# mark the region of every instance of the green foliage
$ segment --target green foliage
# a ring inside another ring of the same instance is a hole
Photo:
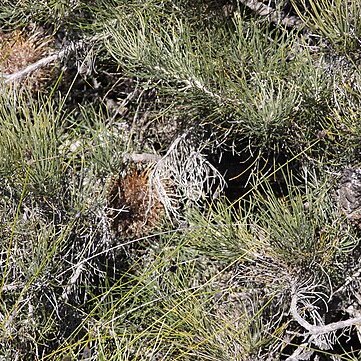
[[[88,320],[83,327],[90,327],[89,333],[95,336],[89,340],[101,345],[108,350],[107,357],[112,360],[149,360],[159,357],[183,360],[202,359],[214,359],[226,360],[230,358],[245,360],[258,350],[260,335],[267,332],[257,320],[264,310],[253,310],[257,315],[248,313],[245,302],[244,308],[236,307],[237,302],[229,298],[228,292],[236,292],[222,283],[222,278],[227,272],[227,268],[219,270],[211,264],[206,276],[196,254],[183,243],[176,245],[178,235],[169,242],[159,244],[143,265],[141,273],[135,277],[130,276],[130,280],[122,279],[103,294],[89,302],[95,305],[88,316],[97,320],[91,327]],[[67,352],[71,351],[72,346],[64,347]],[[170,260],[174,260],[173,266]]]
[[[101,1],[92,1],[91,7],[88,1],[84,0],[40,0],[35,2],[30,0],[19,1],[15,2],[6,0],[2,0],[0,11],[0,19],[2,23],[2,27],[9,28],[28,26],[30,24],[35,25],[44,25],[53,27],[54,32],[64,28],[71,29],[80,27],[84,28],[92,22],[91,15],[95,9],[99,9]]]
[[[11,176],[13,182],[21,185],[23,180],[28,176],[32,185],[40,192],[51,193],[57,190],[63,170],[61,165],[62,163],[58,150],[58,140],[62,123],[62,110],[55,107],[51,101],[39,99],[37,102],[25,93],[16,95],[9,91],[3,90],[1,94],[0,105],[0,126],[2,130],[0,137],[0,152],[1,156],[0,167],[0,175],[7,177]]]
[[[240,211],[229,205],[228,207],[224,202],[216,203],[211,206],[206,214],[199,213],[195,213],[190,214],[190,222],[191,230],[190,237],[195,243],[195,247],[208,256],[217,260],[222,261],[231,262],[236,260],[239,262],[243,260],[252,260],[252,252],[255,252],[259,245],[255,241],[254,236],[250,230],[252,215],[251,210],[245,217],[240,214]]]
[[[173,95],[189,102],[190,107],[198,106],[201,112],[208,108],[207,119],[214,119],[214,125],[235,138],[248,136],[253,139],[256,145],[272,143],[274,138],[283,134],[279,131],[290,127],[295,110],[302,100],[302,94],[298,89],[311,89],[308,84],[297,84],[296,81],[306,81],[312,77],[299,77],[300,68],[312,66],[306,54],[301,54],[292,60],[286,59],[296,39],[291,35],[287,38],[281,33],[276,32],[270,33],[254,21],[248,22],[244,21],[241,16],[236,16],[233,23],[221,28],[215,27],[201,31],[197,30],[196,24],[189,24],[185,19],[169,16],[165,19],[159,18],[148,10],[143,12],[137,11],[120,13],[116,23],[106,29],[110,33],[109,48],[113,55],[124,68],[132,73],[136,72],[146,77],[162,79],[164,85]],[[230,133],[226,128],[232,128]]]
[[[55,34],[54,45],[64,50],[64,42],[80,39],[62,60],[63,75],[47,95],[19,85],[0,85],[0,359],[49,360],[87,359],[92,360],[268,360],[285,359],[303,348],[329,354],[340,339],[337,333],[310,335],[291,309],[296,290],[299,317],[321,327],[348,311],[350,318],[359,297],[359,227],[352,225],[339,208],[336,182],[345,167],[359,167],[361,126],[360,117],[361,82],[357,54],[360,37],[359,2],[334,0],[277,2],[277,10],[288,4],[305,26],[287,30],[234,1],[107,0],[87,1],[53,0],[12,2],[4,0],[0,9],[0,28],[6,31],[25,26],[43,27],[44,34]],[[137,214],[141,236],[133,239],[126,233],[136,209],[127,206],[127,198],[146,212],[145,216]],[[236,202],[230,203],[220,169],[226,169],[229,185],[239,185]],[[160,224],[148,228],[147,215],[160,220],[164,212],[169,216]],[[125,175],[139,174],[141,188],[131,179],[125,192]],[[117,234],[114,224],[125,218],[127,222]],[[357,351],[345,352],[340,358],[357,358]],[[358,336],[352,327],[351,338]]]
[[[224,262],[256,262],[258,254],[267,254],[267,258],[274,258],[274,264],[282,263],[291,270],[302,270],[306,273],[311,272],[326,272],[333,275],[335,268],[335,263],[338,259],[351,252],[358,245],[358,241],[352,231],[341,222],[342,216],[335,207],[329,181],[320,181],[309,175],[311,179],[302,185],[293,185],[291,179],[287,185],[286,196],[277,197],[267,181],[263,180],[259,189],[252,192],[250,204],[246,213],[240,211],[233,205],[226,205],[222,202],[211,206],[208,214],[191,214],[191,226],[189,236],[194,247],[211,258]]]
[[[107,274],[107,265],[116,254],[109,250],[111,239],[106,210],[106,181],[123,163],[123,154],[127,141],[105,115],[90,108],[75,120],[74,115],[65,112],[64,102],[52,96],[35,99],[25,92],[9,92],[4,88],[0,104],[0,119],[2,131],[0,137],[0,164],[2,184],[0,188],[1,199],[0,228],[1,266],[0,288],[2,295],[0,310],[0,327],[1,351],[0,356],[9,358],[20,357],[25,360],[39,359],[42,354],[48,353],[46,345],[57,345],[59,332],[66,334],[83,318],[75,308],[103,282]],[[126,261],[120,257],[119,263]],[[105,253],[109,259],[103,259]],[[95,278],[97,283],[92,288]]]
[[[349,56],[356,52],[359,47],[361,36],[361,24],[360,20],[361,10],[361,4],[357,1],[327,0],[322,2],[310,0],[305,12],[301,10],[299,6],[296,5],[297,12],[307,27],[312,31],[320,35],[330,42],[334,49],[344,55]],[[305,1],[302,1],[302,4],[305,8]],[[296,1],[292,1],[294,5]]]
[[[333,204],[330,189],[327,183],[317,181],[313,183],[307,184],[304,192],[298,187],[290,185],[287,191],[288,196],[280,198],[275,197],[269,189],[265,192],[267,196],[259,198],[263,206],[259,218],[269,237],[271,246],[275,254],[282,257],[284,262],[293,267],[304,267],[311,270],[315,267],[320,267],[332,273],[334,263],[338,255],[349,252],[359,243],[340,222],[340,215]]]
[[[334,121],[334,108],[344,105],[344,101],[335,103],[334,89],[343,85],[338,76],[333,79],[329,76],[327,61],[321,56],[313,55],[298,33],[293,31],[269,30],[268,26],[253,20],[247,20],[237,11],[232,20],[224,23],[221,27],[217,24],[205,28],[176,12],[161,13],[156,6],[150,5],[143,8],[119,7],[116,19],[108,22],[105,33],[110,35],[107,41],[108,49],[124,71],[132,75],[137,74],[144,78],[161,80],[162,89],[172,96],[176,107],[181,105],[192,117],[188,123],[208,124],[217,139],[227,138],[226,142],[234,144],[246,138],[251,146],[285,151],[296,154],[305,149],[311,157],[336,160],[342,140],[334,147],[331,140],[348,138]],[[324,132],[333,135],[325,154],[324,143],[319,141]]]

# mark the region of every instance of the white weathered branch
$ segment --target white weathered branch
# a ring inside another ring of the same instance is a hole
[[[10,74],[1,74],[1,77],[5,79],[5,83],[8,83],[16,81],[21,79],[40,68],[41,68],[47,65],[56,60],[60,57],[60,51],[58,54],[54,54],[41,59],[34,63],[29,65],[23,69],[14,73]]]
[[[24,287],[24,285],[20,283],[13,283],[9,284],[4,284],[0,289],[0,293],[5,292],[7,292],[20,289]]]
[[[296,350],[292,353],[292,355],[288,357],[285,361],[302,361],[309,360],[312,355],[313,355],[314,351],[315,350],[312,350],[308,349],[308,345],[305,343],[300,345],[299,345]]]
[[[10,74],[0,74],[0,78],[3,78],[5,83],[8,83],[18,81],[37,70],[59,59],[61,59],[71,52],[76,51],[80,47],[84,45],[84,41],[80,41],[77,43],[72,43],[71,45],[64,48],[58,52],[54,54],[50,55],[39,60],[14,73]]]
[[[325,325],[319,326],[310,324],[309,322],[302,318],[297,309],[298,296],[296,290],[293,288],[290,310],[292,316],[301,326],[307,330],[309,334],[315,336],[329,333],[337,330],[342,329],[353,326],[361,325],[361,317],[357,317],[342,321],[335,322]]]
[[[303,26],[303,22],[299,18],[295,16],[288,16],[283,12],[274,10],[275,9],[256,0],[240,0],[241,3],[246,6],[250,9],[258,14],[258,15],[268,17],[270,21],[274,23],[284,25],[282,26],[289,27],[300,28]]]
[[[131,161],[137,163],[156,162],[158,162],[161,158],[161,156],[156,154],[144,153],[127,153],[129,154],[125,154],[123,158],[127,161]]]

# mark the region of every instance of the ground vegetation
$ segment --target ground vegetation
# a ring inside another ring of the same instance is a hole
[[[60,0],[18,1],[0,0],[0,360],[88,361],[167,360],[260,360],[358,360],[361,356],[360,231],[361,221],[361,3],[356,0],[176,0]]]

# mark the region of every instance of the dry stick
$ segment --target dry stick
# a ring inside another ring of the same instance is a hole
[[[263,16],[269,17],[270,21],[277,24],[281,24],[287,27],[293,27],[301,29],[303,27],[303,23],[298,17],[294,16],[287,16],[283,11],[279,11],[256,0],[240,0],[241,3],[257,13],[258,15]]]
[[[2,74],[1,77],[5,79],[5,83],[7,83],[22,79],[24,77],[29,74],[46,65],[56,60],[60,57],[60,52],[57,54],[51,55],[47,57],[43,58],[19,71],[11,74]]]
[[[5,83],[13,82],[21,79],[25,77],[29,74],[59,59],[61,59],[72,51],[75,51],[85,43],[80,40],[78,43],[72,44],[61,50],[57,53],[46,57],[39,60],[34,63],[29,65],[21,70],[11,74],[0,74],[0,78],[5,79]]]
[[[290,312],[293,317],[301,326],[307,330],[309,334],[314,335],[319,335],[329,333],[337,330],[356,325],[361,325],[361,317],[352,318],[344,321],[340,321],[321,326],[316,326],[311,324],[301,317],[302,316],[298,313],[297,306],[298,296],[294,287],[292,293],[292,297],[291,301]]]
[[[314,351],[315,350],[308,350],[307,348],[307,344],[304,343],[297,347],[297,348],[293,353],[292,355],[288,357],[285,361],[302,361],[309,360],[312,355],[313,355]]]
[[[346,289],[351,283],[359,278],[361,274],[361,268],[360,268],[350,276],[347,277],[344,284],[336,290],[334,291],[330,297],[332,297],[336,294],[342,292],[344,292]]]
[[[156,154],[144,153],[127,153],[129,154],[125,154],[123,158],[127,161],[131,161],[137,163],[154,162],[158,162],[161,158],[161,156]]]

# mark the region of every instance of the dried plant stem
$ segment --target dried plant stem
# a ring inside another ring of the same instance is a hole
[[[56,60],[60,57],[62,52],[59,52],[59,53],[51,55],[41,59],[34,63],[29,65],[23,69],[14,73],[10,74],[1,74],[1,77],[5,79],[5,83],[8,83],[20,80],[25,77],[29,74],[51,63]]]
[[[37,61],[14,73],[10,74],[0,74],[0,78],[3,78],[5,83],[8,83],[22,80],[23,78],[37,70],[57,60],[62,59],[70,53],[75,51],[80,47],[84,46],[84,41],[80,41],[77,43],[73,43],[54,54],[45,57]]]
[[[269,18],[271,22],[282,25],[288,27],[301,28],[303,24],[299,18],[295,16],[288,16],[284,13],[277,10],[256,0],[240,0],[240,2],[256,13],[261,16],[265,16]]]
[[[124,155],[124,160],[129,161],[131,161],[137,163],[158,162],[161,158],[161,156],[156,154],[144,153],[129,153]]]
[[[149,175],[149,182],[150,196],[154,193],[162,204],[169,219],[175,219],[180,220],[182,217],[180,210],[182,202],[184,204],[200,205],[204,200],[206,196],[210,196],[214,192],[216,187],[220,191],[226,186],[223,177],[219,172],[201,153],[202,149],[195,146],[188,138],[190,132],[186,132],[177,137],[169,147],[166,154],[160,159],[156,163]]]
[[[313,355],[314,351],[315,350],[308,350],[307,348],[307,344],[304,343],[297,347],[297,349],[293,352],[294,353],[285,360],[288,361],[301,361],[309,360],[312,355]]]
[[[297,309],[298,295],[295,289],[293,289],[290,310],[292,317],[304,328],[308,331],[308,333],[315,336],[329,333],[337,330],[342,329],[356,325],[361,325],[361,317],[352,318],[344,321],[340,321],[331,323],[326,325],[318,326],[310,324],[309,322],[302,318]]]

